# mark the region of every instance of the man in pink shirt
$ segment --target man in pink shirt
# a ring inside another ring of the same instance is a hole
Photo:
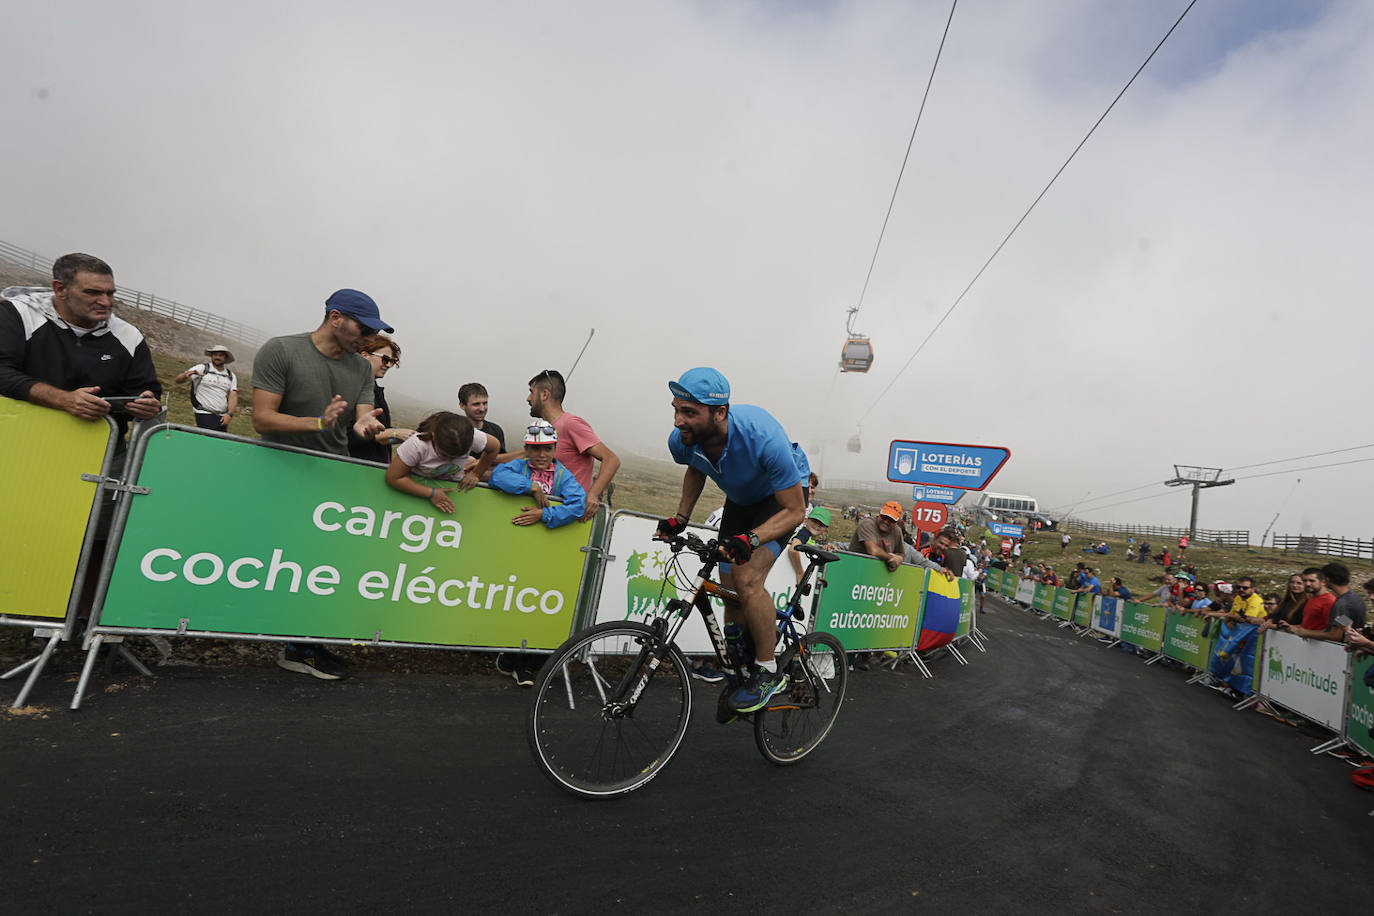
[[[566,393],[565,379],[557,370],[545,370],[530,380],[528,401],[531,417],[542,419],[553,425],[557,433],[555,459],[570,470],[586,492],[586,510],[582,520],[586,521],[593,517],[601,505],[601,497],[620,466],[619,457],[603,443],[584,418],[565,412],[562,403]],[[593,478],[595,461],[601,462],[600,473]]]

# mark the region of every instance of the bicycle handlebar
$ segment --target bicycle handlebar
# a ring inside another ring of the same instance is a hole
[[[715,539],[705,541],[690,532],[683,532],[682,534],[666,537],[656,534],[653,539],[665,542],[675,554],[685,549],[697,555],[703,563],[724,559],[718,552],[719,542]],[[809,544],[803,544],[796,547],[797,552],[812,557],[814,562],[821,566],[841,559],[840,555]]]
[[[665,542],[674,554],[686,548],[689,552],[696,554],[703,563],[718,561],[722,559],[717,553],[718,541],[714,539],[703,541],[698,537],[690,532],[684,532],[683,534],[667,537],[656,534],[653,539]]]

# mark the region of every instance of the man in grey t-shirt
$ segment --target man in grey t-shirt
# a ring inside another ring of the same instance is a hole
[[[348,456],[348,424],[362,439],[371,439],[384,429],[374,405],[374,372],[370,363],[356,351],[362,337],[380,331],[394,332],[381,318],[375,301],[364,293],[349,288],[336,291],[325,303],[325,319],[315,331],[269,339],[258,352],[254,362],[253,389],[253,427],[265,440],[340,456]],[[278,660],[280,668],[334,681],[347,675],[347,662],[321,645],[288,642]]]
[[[382,321],[375,301],[360,291],[346,289],[335,292],[327,301],[324,321],[315,331],[269,339],[258,352],[254,362],[253,389],[253,427],[265,440],[337,455],[348,455],[348,421],[357,435],[368,440],[384,429],[374,408],[374,375],[371,365],[355,350],[363,335],[394,330]]]
[[[1363,596],[1350,586],[1350,571],[1343,563],[1334,562],[1322,567],[1321,574],[1326,580],[1329,589],[1336,597],[1328,616],[1333,628],[1329,631],[1327,638],[1344,639],[1344,628],[1336,625],[1337,618],[1344,616],[1349,618],[1354,627],[1359,628],[1365,625],[1367,617],[1367,608]]]

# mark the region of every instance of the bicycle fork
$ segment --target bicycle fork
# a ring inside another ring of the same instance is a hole
[[[631,712],[662,662],[663,656],[669,652],[691,609],[691,603],[679,599],[673,599],[667,603],[665,616],[657,618],[652,623],[653,638],[641,651],[640,658],[644,665],[636,664],[630,671],[638,674],[625,699],[609,704],[612,714],[617,717],[627,715]]]

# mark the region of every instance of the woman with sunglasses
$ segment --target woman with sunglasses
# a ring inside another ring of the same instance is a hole
[[[359,343],[359,353],[365,357],[372,367],[375,381],[375,398],[372,405],[382,411],[377,417],[386,427],[372,439],[357,437],[350,429],[349,438],[349,453],[351,457],[387,465],[391,462],[392,446],[401,443],[414,434],[414,430],[393,427],[390,413],[381,382],[391,368],[399,366],[399,346],[388,336],[379,333],[363,337]]]

